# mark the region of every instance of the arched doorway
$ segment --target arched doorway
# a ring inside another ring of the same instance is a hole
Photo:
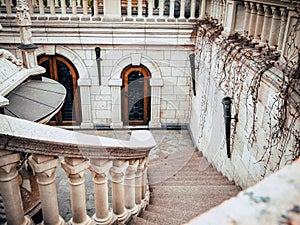
[[[151,103],[150,94],[150,72],[143,66],[131,66],[124,69],[122,73],[122,119],[124,125],[148,125],[150,118],[150,101]]]
[[[49,122],[50,125],[62,125],[66,126],[75,125],[79,125],[81,121],[81,115],[80,102],[79,89],[77,86],[78,74],[74,66],[70,61],[63,57],[58,55],[53,55],[51,56],[47,55],[43,55],[38,58],[38,64],[46,69],[44,76],[50,78],[59,82],[65,87],[67,92],[64,104],[62,108]]]

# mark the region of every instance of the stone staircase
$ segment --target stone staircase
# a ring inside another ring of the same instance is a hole
[[[131,221],[130,225],[169,225],[184,224],[196,216],[232,197],[236,195],[241,189],[221,174],[210,164],[206,160],[197,149],[196,151],[179,152],[168,156],[168,159],[161,159],[150,161],[148,171],[149,177],[150,199],[150,203],[146,210],[138,217],[136,217]],[[183,166],[178,168],[178,164]]]

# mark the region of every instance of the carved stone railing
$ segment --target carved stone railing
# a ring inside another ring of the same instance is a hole
[[[44,223],[49,225],[66,224],[59,214],[56,185],[55,170],[61,165],[67,175],[70,188],[70,193],[72,216],[69,224],[112,224],[116,222],[126,223],[134,215],[138,214],[147,204],[149,197],[147,186],[147,164],[149,152],[156,144],[150,132],[146,131],[133,131],[129,141],[101,137],[83,134],[13,118],[8,116],[0,115],[0,188],[0,192],[2,196],[8,225],[23,224],[34,224],[24,213],[19,187],[17,167],[20,152],[30,153],[29,164],[37,177]],[[88,169],[92,172],[94,185],[95,213],[91,219],[87,214],[85,190],[85,173]],[[111,182],[112,204],[112,209],[109,209],[108,196],[108,182]]]
[[[188,19],[192,20],[198,17],[201,13],[200,0],[157,0],[159,1],[151,0],[122,0],[116,1],[94,0],[45,0],[47,1],[39,0],[34,1],[30,0],[27,0],[30,14],[32,20],[61,20],[68,21],[66,20],[99,21],[148,21],[152,22],[156,21],[160,22],[167,21],[176,21],[177,19],[184,22]],[[16,17],[16,10],[12,0],[0,0],[2,12],[0,16],[8,19],[12,19]]]

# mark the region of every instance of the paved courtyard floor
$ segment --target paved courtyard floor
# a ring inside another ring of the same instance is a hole
[[[188,149],[191,157],[193,150],[193,144],[188,130],[171,130],[155,129],[150,131],[156,141],[157,146],[152,149],[150,153],[150,160],[153,161],[160,162],[159,166],[170,164],[171,163],[163,160],[168,160],[169,155],[171,154],[176,156],[176,153],[184,151]],[[67,221],[71,218],[72,212],[71,214],[70,192],[69,187],[68,180],[65,173],[62,168],[58,168],[56,174],[57,178],[57,182],[58,198],[60,215]],[[88,130],[84,131],[79,131],[83,133],[102,136],[111,138],[127,140],[130,138],[130,130]],[[85,174],[86,193],[86,197],[87,211],[89,216],[92,216],[94,213],[94,196],[93,183],[91,174],[88,170]],[[181,164],[177,166],[180,168]],[[109,193],[109,199],[111,196]]]

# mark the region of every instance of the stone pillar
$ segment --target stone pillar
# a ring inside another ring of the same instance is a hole
[[[19,160],[19,154],[8,151],[0,150],[0,194],[2,195],[3,203],[6,215],[7,225],[33,225],[34,223],[30,221],[30,219],[24,216],[23,206],[20,191],[18,179],[18,172],[16,167]]]
[[[121,10],[121,1],[119,0],[103,0],[104,15],[103,20],[103,21],[114,22],[118,22],[122,21]]]
[[[55,9],[55,4],[54,0],[50,0],[49,3],[50,1],[50,15],[49,20],[56,20],[59,18],[56,16]]]
[[[138,0],[138,18],[142,18],[143,17],[142,12],[143,11],[142,0]]]
[[[33,44],[32,39],[31,24],[31,20],[28,7],[26,1],[18,1],[17,10],[17,16],[18,14],[17,23],[18,24],[20,31],[20,36],[21,42],[18,46],[22,53],[22,58],[24,67],[27,68],[33,68],[37,66],[37,58],[35,52],[35,48],[36,50],[37,46]]]
[[[151,119],[149,123],[149,127],[152,128],[162,127],[161,126],[160,119],[160,115],[161,103],[160,105],[161,99],[161,87],[163,86],[163,82],[162,79],[156,79],[152,78],[150,79],[151,93]]]
[[[206,10],[207,0],[202,0],[201,3],[200,12],[200,16],[199,16],[201,20],[205,18],[206,14]]]
[[[67,20],[68,18],[66,15],[66,8],[67,8],[66,4],[66,0],[61,0],[61,15],[60,20]]]
[[[135,177],[135,202],[138,206],[142,207],[141,204],[142,204],[142,200],[143,178],[143,172],[146,161],[143,159],[139,159],[139,165],[138,165]]]
[[[81,107],[82,117],[81,128],[93,128],[92,117],[92,112],[90,96],[92,96],[90,94],[91,80],[87,78],[80,78],[78,81],[78,85],[80,88]]]
[[[257,40],[261,40],[262,30],[264,19],[264,9],[262,4],[258,3],[257,6],[257,17],[255,30],[254,39]]]
[[[285,34],[287,22],[288,12],[289,11],[285,8],[280,8],[281,14],[281,19],[280,30],[278,40],[278,49],[279,51],[282,50],[284,36]]]
[[[81,8],[81,0],[77,0],[77,4],[76,2],[77,5],[77,8]]]
[[[228,0],[227,3],[227,9],[226,14],[227,12],[226,19],[226,23],[224,29],[225,34],[227,35],[234,34],[236,32],[235,29],[235,24],[237,13],[237,11],[238,1],[234,0]]]
[[[93,0],[93,15],[92,20],[95,21],[99,21],[100,20],[98,6],[98,0]]]
[[[125,210],[124,189],[124,180],[125,172],[129,164],[128,161],[120,160],[115,160],[114,159],[112,169],[111,167],[110,171],[112,182],[112,204],[113,212],[117,217],[119,222],[121,223],[125,223],[129,219],[130,215],[126,209]]]
[[[180,5],[180,15],[179,19],[185,19],[185,6],[186,0],[181,0]]]
[[[117,79],[119,80],[110,80],[109,82],[109,86],[111,86],[112,104],[112,119],[111,128],[119,128],[123,127],[123,124],[121,116],[121,93],[122,79]]]
[[[88,0],[82,0],[83,7],[82,5],[83,9],[83,14],[81,18],[82,21],[89,21],[90,19],[88,15]]]
[[[112,161],[107,160],[95,159],[91,159],[90,162],[90,169],[92,173],[93,177],[94,185],[95,209],[95,214],[93,215],[93,219],[94,223],[98,225],[102,225],[113,224],[114,221],[116,221],[116,217],[109,211],[108,202],[108,188],[107,179],[109,170],[112,166]]]
[[[60,163],[58,158],[53,156],[48,156],[33,154],[28,160],[30,165],[34,172],[37,176],[37,181],[39,185],[39,189],[41,201],[42,210],[43,214],[44,224],[51,225],[64,225],[65,223],[63,219],[59,215],[57,196],[56,188],[55,175],[56,168]]]
[[[251,13],[250,17],[250,21],[248,31],[249,31],[248,36],[253,38],[255,33],[256,23],[257,15],[257,11],[256,4],[254,3],[250,3]]]
[[[273,15],[271,25],[269,37],[269,45],[272,46],[277,46],[278,42],[279,33],[280,31],[281,15],[280,10],[276,7],[271,7]]]
[[[90,224],[91,220],[86,213],[86,207],[85,184],[85,180],[84,175],[85,171],[89,166],[88,162],[82,158],[70,158],[66,157],[62,163],[62,167],[65,171],[69,180],[70,188],[70,192],[72,212],[72,217],[69,224],[79,225],[78,224],[82,225],[86,225]]]
[[[249,30],[250,12],[251,14],[250,6],[249,2],[244,1],[246,2],[244,2],[245,10],[244,24],[243,28],[244,26],[243,31],[244,29],[243,34],[244,36],[248,36]]]
[[[149,0],[148,3],[148,18],[153,18],[153,12],[154,4],[154,0]]]
[[[265,14],[264,15],[264,19],[262,31],[262,35],[261,39],[262,43],[264,43],[268,42],[269,38],[271,23],[272,19],[272,15],[270,6],[266,5],[263,5]]]
[[[130,160],[129,163],[129,165],[126,171],[125,176],[125,183],[124,181],[125,189],[125,206],[128,211],[133,215],[137,214],[138,210],[138,208],[136,204],[135,203],[135,174],[137,170],[137,165],[138,167],[139,160]]]
[[[159,18],[163,18],[164,16],[164,0],[159,0]]]

